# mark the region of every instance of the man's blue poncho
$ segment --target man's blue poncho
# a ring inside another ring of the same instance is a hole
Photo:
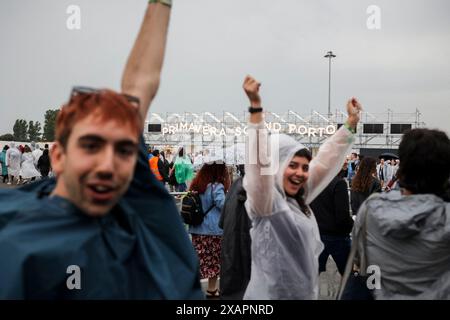
[[[126,194],[108,215],[96,219],[85,214],[66,199],[47,196],[55,186],[55,179],[43,180],[18,189],[0,190],[0,299],[200,299],[204,297],[200,287],[198,259],[187,235],[172,197],[150,172],[142,140],[138,160],[132,182]],[[79,266],[81,289],[68,289],[67,281],[72,274],[67,268],[72,265]]]

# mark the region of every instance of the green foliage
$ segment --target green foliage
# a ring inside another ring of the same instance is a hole
[[[14,140],[14,135],[10,133],[5,134],[1,135],[0,136],[0,141],[14,141],[15,139]]]
[[[54,141],[55,137],[55,130],[56,118],[59,111],[59,109],[53,110],[47,110],[45,114],[45,119],[43,137],[42,137],[44,141]]]
[[[37,141],[41,139],[41,132],[40,134],[41,129],[41,125],[39,121],[36,121],[35,123],[32,121],[30,121],[28,125],[28,137],[29,141]]]
[[[28,125],[26,120],[22,119],[16,119],[15,123],[13,127],[13,132],[14,140],[19,141],[28,141]]]

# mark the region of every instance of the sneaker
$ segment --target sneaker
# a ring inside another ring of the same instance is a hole
[[[216,289],[212,291],[208,290],[206,290],[206,297],[209,298],[218,298],[220,297],[220,293],[219,289]]]

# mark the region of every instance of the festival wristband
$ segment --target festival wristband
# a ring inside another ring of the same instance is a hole
[[[251,106],[248,109],[249,112],[251,113],[255,113],[262,112],[263,110],[263,108],[261,107],[256,108]]]
[[[347,123],[349,122],[345,122],[344,125],[352,134],[356,134],[356,129],[352,127]]]
[[[156,3],[160,3],[168,6],[169,7],[173,6],[172,5],[172,0],[149,0],[149,4]]]

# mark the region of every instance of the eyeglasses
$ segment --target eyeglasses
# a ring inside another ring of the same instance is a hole
[[[72,88],[70,99],[71,98],[78,95],[93,94],[99,93],[103,91],[103,89],[98,89],[89,87],[77,86],[76,86]],[[137,106],[141,105],[140,104],[140,99],[134,96],[128,95],[129,94],[120,93],[120,95],[121,95],[127,99],[127,101]]]

